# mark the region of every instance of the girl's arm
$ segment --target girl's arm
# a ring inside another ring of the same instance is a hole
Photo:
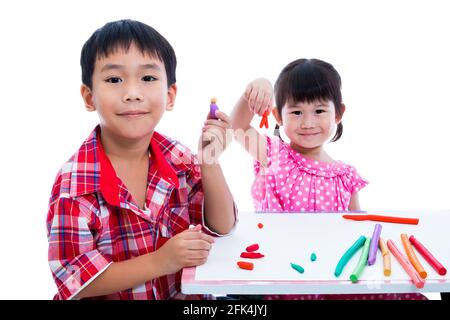
[[[237,141],[252,155],[254,159],[258,161],[263,165],[267,165],[267,160],[266,147],[267,143],[266,138],[262,135],[254,128],[250,124],[255,114],[261,116],[267,111],[271,111],[273,103],[273,90],[272,85],[269,80],[262,78],[258,78],[249,84],[232,111],[231,118],[231,124],[234,131],[234,135]]]
[[[348,210],[351,211],[361,211],[359,202],[358,193],[356,192],[354,192],[351,197]]]

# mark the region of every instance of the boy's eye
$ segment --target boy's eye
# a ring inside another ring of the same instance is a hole
[[[118,83],[122,82],[122,79],[121,79],[117,77],[112,77],[107,79],[106,78],[106,82],[113,83]]]
[[[301,115],[301,111],[295,111],[291,112],[291,114],[297,115]]]
[[[315,111],[317,112],[315,113],[320,114],[326,112],[326,111],[322,109],[319,109]]]
[[[148,82],[155,81],[156,79],[155,77],[148,75],[146,77],[145,75],[142,79],[143,81]]]

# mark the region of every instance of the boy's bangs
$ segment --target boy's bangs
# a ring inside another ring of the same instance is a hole
[[[150,42],[144,42],[137,38],[132,39],[124,37],[119,38],[119,39],[112,37],[114,40],[105,39],[105,41],[99,41],[99,43],[103,43],[104,45],[99,47],[97,53],[97,59],[105,58],[112,54],[119,52],[128,52],[133,43],[141,53],[145,56],[149,56],[153,58],[156,58],[161,61],[163,60],[161,55],[156,48],[158,47]]]

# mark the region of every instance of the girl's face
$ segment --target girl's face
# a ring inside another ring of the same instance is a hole
[[[284,131],[290,140],[293,148],[300,151],[321,148],[324,143],[333,135],[340,120],[336,118],[335,108],[334,103],[330,100],[319,100],[311,103],[303,102],[293,102],[288,100],[282,109],[282,118]]]

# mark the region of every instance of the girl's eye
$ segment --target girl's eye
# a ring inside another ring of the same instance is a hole
[[[154,81],[157,79],[152,76],[148,75],[146,77],[145,75],[142,79],[143,81],[148,82]]]
[[[110,79],[109,77],[106,81],[106,82],[113,83],[117,83],[122,82],[122,79],[121,79],[117,77],[111,77]]]
[[[291,114],[297,115],[301,115],[301,111],[295,111],[291,112]]]

